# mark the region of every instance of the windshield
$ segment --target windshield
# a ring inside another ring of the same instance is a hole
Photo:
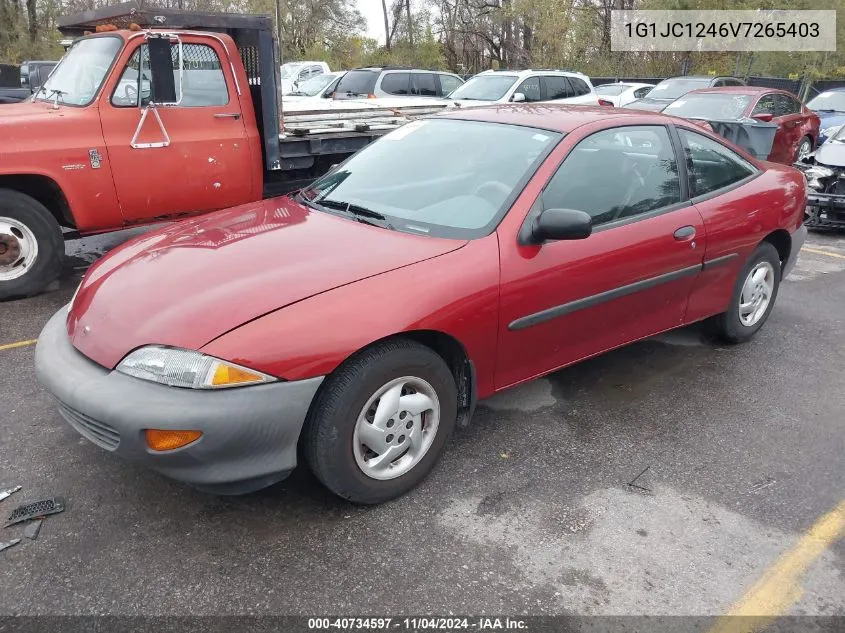
[[[124,42],[120,37],[106,36],[79,40],[73,44],[53,71],[49,79],[34,96],[38,100],[56,100],[60,103],[79,106],[88,105],[95,97],[116,55]]]
[[[751,101],[750,96],[726,93],[704,93],[702,94],[688,94],[668,105],[663,112],[675,116],[713,120],[735,120],[741,118]]]
[[[297,85],[297,90],[291,93],[292,95],[311,96],[315,96],[329,86],[333,81],[337,79],[336,75],[328,73],[323,73]]]
[[[484,75],[472,78],[449,95],[450,99],[478,100],[489,101],[496,101],[502,98],[518,79],[516,75]]]
[[[845,112],[845,91],[829,91],[818,95],[809,101],[805,106],[814,111],[823,111],[827,110],[841,112]]]
[[[300,62],[290,62],[283,64],[280,68],[280,77],[283,79],[287,79],[292,77],[297,74],[300,68],[304,65]]]
[[[628,86],[623,84],[606,84],[604,85],[596,86],[594,89],[596,94],[610,96],[618,96],[628,88]]]
[[[647,98],[660,99],[676,99],[694,89],[708,87],[710,83],[710,79],[704,78],[674,78],[665,80],[656,85],[647,96]]]
[[[411,122],[391,132],[353,156],[336,170],[320,178],[303,193],[304,200],[335,209],[350,205],[380,216],[396,230],[445,237],[469,239],[486,235],[493,229],[521,189],[525,178],[530,176],[561,137],[558,133],[533,128],[494,123],[443,119],[429,119]]]

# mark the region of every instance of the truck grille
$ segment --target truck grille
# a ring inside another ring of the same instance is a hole
[[[111,451],[116,449],[120,442],[120,435],[114,428],[105,423],[97,421],[82,413],[60,402],[59,405],[59,411],[69,424],[82,435],[92,442],[105,449]]]

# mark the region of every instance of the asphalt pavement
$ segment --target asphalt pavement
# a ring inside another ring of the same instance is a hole
[[[37,540],[26,540],[0,554],[0,614],[482,614],[723,614],[749,596],[785,556],[800,549],[808,530],[845,499],[845,235],[812,234],[792,276],[783,283],[771,320],[751,343],[735,347],[712,344],[694,326],[604,355],[483,401],[469,427],[458,431],[433,475],[407,496],[378,507],[355,507],[328,494],[302,467],[283,483],[249,496],[223,498],[206,495],[114,457],[83,439],[60,419],[50,398],[35,382],[33,345],[3,346],[36,338],[47,319],[69,299],[86,265],[125,237],[126,233],[68,243],[67,270],[55,287],[35,298],[0,304],[0,489],[19,484],[23,489],[0,504],[1,519],[20,503],[59,494],[67,498],[67,510],[45,520]],[[783,606],[789,614],[845,615],[845,544],[833,538],[830,546],[802,559],[797,574],[776,578],[798,593]],[[0,542],[24,536],[22,526],[0,529]]]

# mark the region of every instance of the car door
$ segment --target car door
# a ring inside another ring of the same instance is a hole
[[[778,93],[775,97],[778,115],[779,127],[783,128],[784,145],[783,150],[783,162],[790,163],[797,159],[798,148],[805,134],[804,126],[806,118],[802,111],[800,102],[786,94]]]
[[[676,149],[666,125],[616,127],[581,133],[576,145],[564,143],[547,160],[558,165],[538,196],[523,223],[521,219],[501,223],[499,230],[501,276],[499,346],[495,381],[497,390],[598,353],[683,324],[688,298],[700,271],[705,244],[702,216],[687,199],[686,185],[679,177]],[[593,216],[593,233],[586,239],[533,245],[521,243],[518,237],[541,211],[552,208],[578,209]]]
[[[147,220],[176,213],[202,212],[241,204],[258,196],[259,180],[254,172],[256,163],[251,156],[238,93],[232,89],[230,65],[219,62],[226,55],[214,39],[185,37],[183,41],[184,69],[180,105],[157,108],[161,121],[161,127],[151,110],[146,118],[143,127],[139,127],[142,116],[138,95],[145,101],[150,97],[149,61],[148,49],[141,38],[136,39],[137,45],[122,70],[105,90],[100,111],[101,123],[116,190],[124,218],[129,221]],[[172,43],[174,66],[178,63],[177,44]]]
[[[525,102],[538,102],[544,100],[541,87],[541,80],[540,76],[533,76],[525,79],[520,83],[514,92],[514,94],[520,93],[524,95],[525,99]]]
[[[766,93],[760,97],[752,109],[751,116],[762,114],[770,114],[772,117],[772,122],[778,126],[773,140],[772,148],[767,159],[776,162],[782,162],[785,155],[788,144],[785,130],[781,123],[778,113],[778,106],[775,93]]]
[[[687,321],[695,321],[724,311],[730,301],[736,276],[759,241],[761,211],[782,203],[776,191],[764,194],[749,184],[761,171],[731,149],[714,139],[690,128],[679,125],[677,129],[686,158],[685,162],[691,200],[703,218],[707,239],[704,249],[703,269],[690,298],[687,315]]]

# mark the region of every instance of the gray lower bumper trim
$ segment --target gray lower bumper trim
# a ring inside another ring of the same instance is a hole
[[[140,462],[165,475],[207,490],[230,494],[248,492],[283,478],[296,466],[296,444],[310,404],[324,377],[292,382],[282,382],[218,391],[203,391],[168,387],[134,378],[103,368],[82,355],[70,344],[65,325],[66,311],[63,307],[46,325],[40,337],[36,352],[36,370],[39,382],[59,400],[61,413],[75,429],[94,443],[122,457]],[[200,430],[204,434],[197,442],[174,451],[154,452],[147,448],[143,432],[147,428]]]

